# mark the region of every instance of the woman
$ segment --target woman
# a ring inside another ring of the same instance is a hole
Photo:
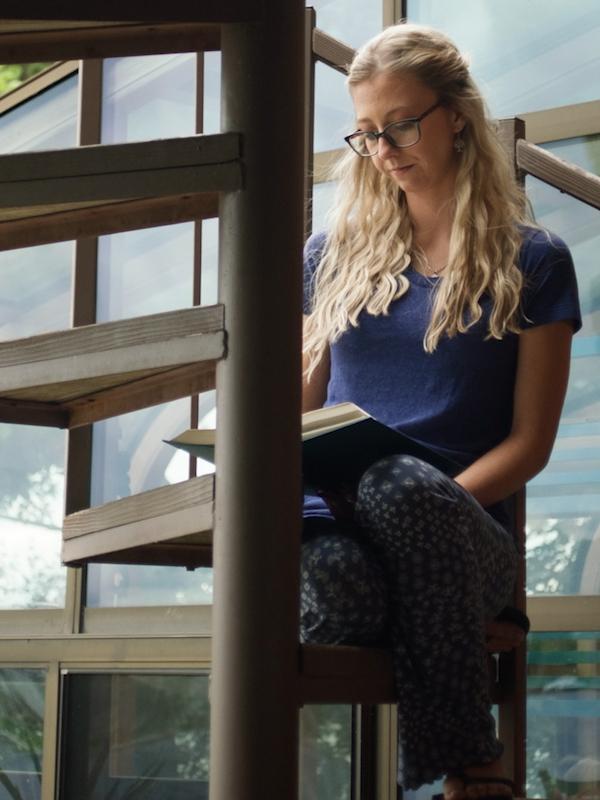
[[[389,28],[361,48],[350,67],[348,84],[356,114],[356,131],[345,139],[350,146],[337,171],[338,192],[329,230],[310,237],[305,251],[305,355],[304,410],[349,400],[462,465],[453,479],[422,462],[399,454],[376,463],[364,474],[352,499],[305,497],[302,579],[302,634],[305,641],[360,643],[385,640],[392,649],[399,702],[399,783],[411,790],[445,775],[445,798],[511,796],[490,711],[485,642],[486,628],[511,598],[517,559],[507,499],[546,464],[554,440],[567,384],[571,337],[581,324],[572,262],[564,243],[529,222],[524,199],[463,57],[443,33],[407,23]]]

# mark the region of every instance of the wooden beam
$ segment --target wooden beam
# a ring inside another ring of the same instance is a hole
[[[302,703],[392,704],[396,702],[396,695],[390,651],[383,649],[337,645],[304,645],[300,647],[301,685],[300,691]]]
[[[21,424],[48,427],[67,428],[69,419],[69,412],[61,407],[33,401],[27,402],[0,398],[0,422],[11,424]]]
[[[192,560],[205,562],[211,549],[214,506],[214,476],[209,475],[148,491],[66,516],[63,525],[63,561],[69,564],[80,563],[90,560],[119,562],[121,553],[126,550],[131,563],[143,563],[153,550],[149,546],[160,545],[160,549],[153,554],[151,563],[160,563],[157,558],[159,552],[167,564],[182,563],[177,560],[184,556],[186,566]],[[201,552],[194,556],[194,549]]]
[[[149,407],[214,389],[215,385],[215,368],[213,363],[201,362],[146,377],[65,403],[61,407],[67,415],[69,428],[76,428],[114,416]]]
[[[240,137],[237,133],[228,133],[111,145],[96,145],[52,151],[19,153],[0,156],[0,207],[9,207],[100,200],[113,200],[170,195],[191,192],[233,191],[241,188]]]
[[[224,356],[223,306],[193,308],[82,327],[0,343],[0,395],[6,399],[61,403],[179,366],[205,361],[211,363]]]
[[[146,491],[65,516],[63,527],[63,539],[68,540],[140,522],[174,513],[183,509],[192,509],[199,505],[212,505],[214,497],[214,475],[209,475],[190,479],[186,481]],[[207,527],[199,520],[189,529],[170,529],[165,532],[165,538],[169,539],[212,528],[212,518]],[[122,542],[123,546],[131,547],[135,542]]]
[[[0,209],[0,242],[5,250],[133,230],[217,217],[218,213],[218,193],[213,193],[194,194],[146,198],[108,203],[102,202],[78,204],[67,204],[63,207],[51,206]]]
[[[518,182],[523,186],[524,175],[518,166],[517,161],[516,150],[517,142],[525,137],[525,126],[523,120],[517,117],[501,119],[497,121],[498,131],[500,141],[510,161],[515,172],[515,176]]]
[[[313,51],[315,56],[318,60],[344,74],[347,74],[348,67],[355,55],[355,50],[342,42],[327,34],[316,27],[313,34]]]
[[[71,59],[84,59],[155,54],[220,50],[220,26],[215,24],[190,23],[126,24],[102,24],[94,26],[87,23],[81,23],[75,27],[66,27],[63,22],[60,27],[50,29],[41,27],[32,30],[30,25],[21,30],[13,26],[0,26],[0,63],[24,63],[34,61],[49,61]]]
[[[186,0],[172,0],[168,3],[149,3],[145,0],[87,0],[86,4],[77,0],[55,0],[51,4],[44,0],[29,0],[25,3],[15,0],[3,0],[0,22],[28,20],[43,21],[78,20],[109,21],[166,21],[227,23],[258,20],[263,13],[263,2],[259,0],[203,0],[192,4]]]
[[[518,141],[517,146],[517,162],[519,167],[527,173],[595,208],[600,209],[600,177],[576,165],[559,158],[536,145],[526,141]]]

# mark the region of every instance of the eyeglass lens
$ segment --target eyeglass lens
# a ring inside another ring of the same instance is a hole
[[[391,124],[385,128],[384,135],[389,143],[397,147],[406,147],[415,144],[419,139],[419,129],[418,122],[414,121],[402,122]],[[352,135],[351,142],[354,149],[361,154],[373,155],[377,153],[379,143],[378,138],[374,133],[368,132],[363,132]]]

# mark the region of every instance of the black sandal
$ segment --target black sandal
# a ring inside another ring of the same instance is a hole
[[[513,606],[506,606],[494,619],[494,621],[511,623],[521,628],[526,636],[529,632],[530,628],[530,621],[528,617],[525,613]]]

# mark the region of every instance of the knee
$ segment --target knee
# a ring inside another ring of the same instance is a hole
[[[401,455],[390,455],[376,462],[368,468],[361,478],[358,487],[357,498],[361,506],[367,506],[376,501],[384,500],[389,504],[403,503],[415,496],[419,499],[425,499],[428,494],[435,492],[447,478],[436,469],[420,459],[411,456]]]
[[[375,560],[357,541],[342,535],[322,535],[304,543],[302,547],[301,576],[301,636],[303,641],[317,643],[366,643],[381,636],[385,623],[387,602],[383,572]]]
[[[428,509],[439,509],[450,513],[458,498],[457,487],[449,477],[420,459],[405,455],[390,455],[376,462],[364,473],[358,485],[356,509],[360,524],[369,529],[378,528],[382,526],[407,527],[413,528],[425,514]]]

